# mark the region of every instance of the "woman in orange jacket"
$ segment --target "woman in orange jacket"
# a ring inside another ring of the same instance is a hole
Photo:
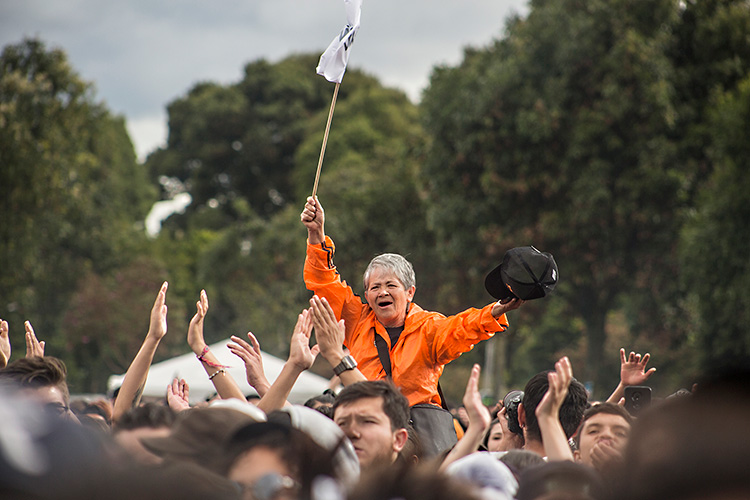
[[[339,275],[333,263],[334,243],[324,232],[324,211],[318,199],[309,197],[301,214],[301,220],[308,230],[307,251],[304,269],[304,281],[309,290],[326,299],[338,320],[344,319],[345,328],[344,343],[352,355],[345,356],[342,348],[334,354],[324,353],[337,374],[357,368],[369,380],[383,379],[388,375],[378,354],[376,335],[386,345],[391,362],[391,377],[412,405],[423,403],[441,405],[437,384],[445,365],[473,347],[477,343],[507,329],[508,325],[505,313],[521,306],[524,301],[515,298],[503,303],[496,302],[479,309],[471,308],[452,316],[424,310],[412,301],[416,288],[416,280],[412,265],[399,254],[382,254],[372,260],[364,274],[364,303]]]

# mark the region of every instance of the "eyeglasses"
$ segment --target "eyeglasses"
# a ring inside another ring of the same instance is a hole
[[[44,405],[44,409],[48,414],[56,416],[63,416],[69,411],[69,407],[65,405],[58,403],[49,403]]]
[[[294,492],[298,490],[299,484],[293,479],[288,476],[284,476],[274,473],[269,473],[259,478],[251,485],[236,483],[241,491],[251,493],[253,499],[258,500],[272,500],[276,498],[283,492]]]

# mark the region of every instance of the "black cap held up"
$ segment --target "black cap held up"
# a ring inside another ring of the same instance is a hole
[[[544,297],[555,288],[558,280],[558,269],[552,254],[545,252],[541,252],[532,246],[517,247],[507,251],[500,265],[491,271],[485,279],[485,286],[490,295],[499,300],[518,298],[522,300],[530,300]]]

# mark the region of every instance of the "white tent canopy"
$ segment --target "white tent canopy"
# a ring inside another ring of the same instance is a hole
[[[143,396],[164,397],[168,386],[174,378],[185,379],[189,386],[189,396],[191,404],[203,401],[216,392],[201,363],[192,352],[159,363],[153,364],[150,369],[143,393]],[[226,370],[236,381],[246,396],[256,394],[255,390],[247,384],[244,364],[242,360],[231,353],[227,346],[229,339],[208,346],[221,364],[231,366]],[[306,371],[302,373],[295,384],[289,397],[289,402],[301,404],[311,397],[322,394],[330,385],[327,379]],[[266,378],[272,383],[280,373],[285,361],[261,351]],[[107,383],[110,393],[121,385],[124,375],[111,375]]]

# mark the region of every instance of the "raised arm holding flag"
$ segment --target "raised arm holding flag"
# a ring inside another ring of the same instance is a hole
[[[360,26],[361,8],[362,0],[344,0],[347,19],[347,23],[340,33],[332,41],[320,58],[316,71],[320,75],[324,77],[329,81],[336,84],[330,108],[316,174],[312,195],[316,195],[321,169],[329,132],[338,92],[346,67],[349,58],[350,50]]]

